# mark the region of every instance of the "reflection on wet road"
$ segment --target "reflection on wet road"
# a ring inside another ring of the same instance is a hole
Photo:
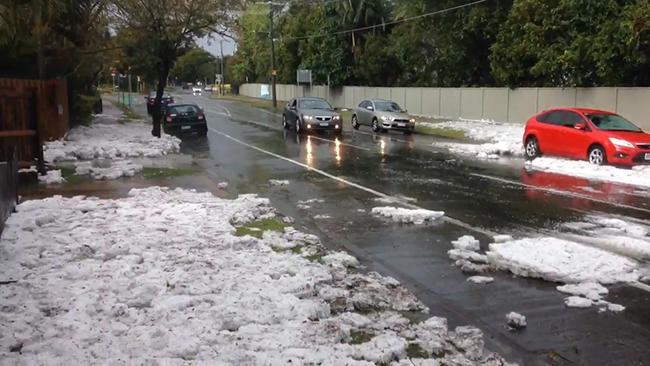
[[[268,197],[282,213],[297,218],[295,223],[323,237],[328,245],[342,247],[358,257],[371,269],[396,277],[416,292],[431,309],[431,313],[449,318],[451,324],[474,324],[486,332],[488,347],[521,364],[642,364],[650,359],[650,317],[647,307],[649,294],[639,289],[624,286],[611,288],[610,296],[628,308],[622,315],[600,314],[595,310],[565,309],[555,284],[495,273],[495,282],[487,287],[479,287],[467,283],[461,271],[452,266],[446,253],[452,240],[469,233],[487,242],[480,234],[499,233],[517,236],[536,236],[559,231],[564,223],[578,221],[587,215],[610,215],[648,223],[650,208],[650,192],[616,184],[600,183],[548,173],[525,171],[522,160],[506,159],[494,162],[468,160],[433,148],[431,136],[380,134],[346,129],[341,139],[331,135],[298,136],[281,128],[279,115],[240,104],[184,95],[184,100],[194,100],[205,107],[210,129],[207,141],[188,137],[182,145],[183,151],[210,158],[202,161],[207,170],[229,181],[234,193],[256,192]],[[370,216],[367,212],[383,197],[392,197],[404,205],[445,212],[452,219],[427,226],[416,227],[390,224]],[[525,312],[530,324],[526,331],[514,334],[505,329],[503,315],[511,310]],[[307,210],[299,209],[296,202],[317,197],[326,201]],[[292,183],[286,187],[269,187],[268,179],[288,179]],[[327,215],[332,219],[314,220],[314,215]]]

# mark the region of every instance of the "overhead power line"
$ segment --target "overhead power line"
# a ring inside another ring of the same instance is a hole
[[[333,32],[303,36],[283,37],[280,38],[284,40],[301,40],[325,37],[346,34],[354,32],[373,29],[406,22],[444,13],[449,12],[463,8],[472,6],[489,1],[490,0],[479,0],[448,8],[401,19],[396,19],[391,21],[378,24],[351,29]]]

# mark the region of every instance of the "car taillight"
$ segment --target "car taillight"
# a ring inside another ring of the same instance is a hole
[[[201,120],[205,119],[204,118],[204,114],[203,113],[199,113],[198,115],[198,119]]]
[[[169,115],[167,115],[166,118],[166,122],[170,123],[171,121],[172,123],[172,117]]]
[[[169,102],[169,104],[172,104],[176,102],[172,99],[170,99]]]

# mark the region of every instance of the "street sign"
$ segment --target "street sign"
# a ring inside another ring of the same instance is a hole
[[[312,74],[311,70],[310,70],[301,69],[297,70],[297,84],[307,84],[311,85],[312,83]]]

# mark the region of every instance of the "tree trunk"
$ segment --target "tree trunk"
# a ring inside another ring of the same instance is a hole
[[[152,114],[152,135],[156,137],[161,137],[161,125],[163,117],[161,107],[161,102],[168,75],[170,70],[169,63],[163,62],[159,68],[158,81]]]

